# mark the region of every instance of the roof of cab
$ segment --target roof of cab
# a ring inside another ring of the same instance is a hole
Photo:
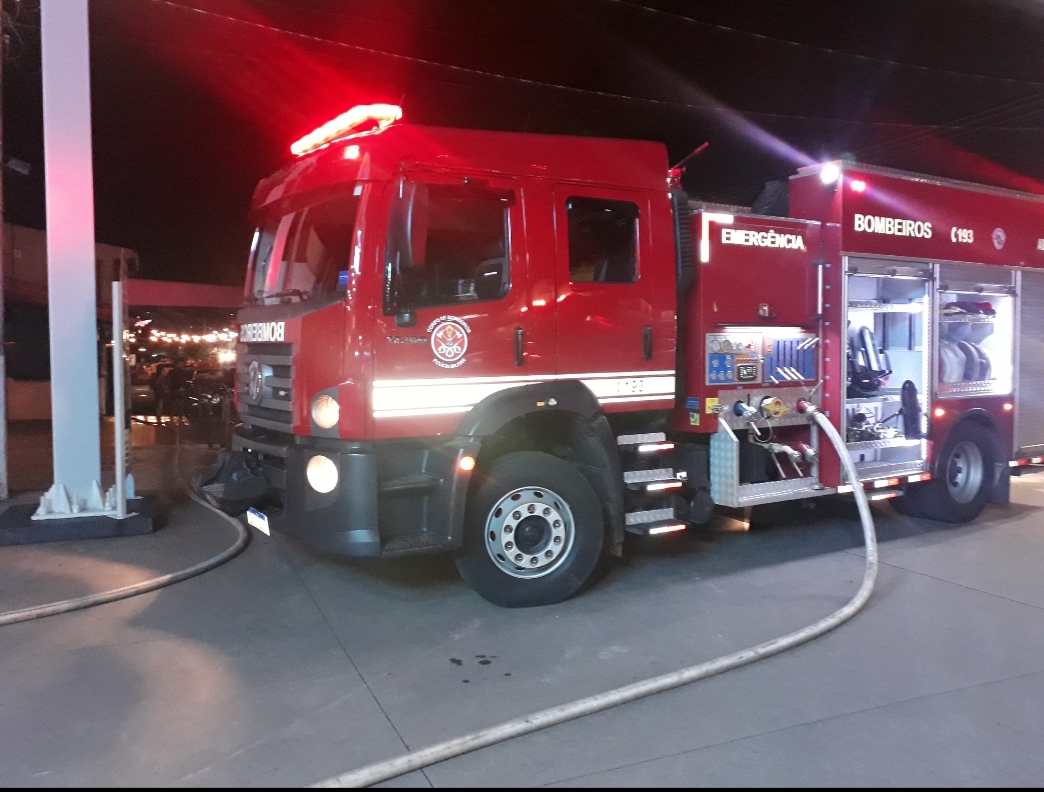
[[[404,168],[474,172],[639,189],[667,190],[668,163],[666,146],[659,142],[461,129],[397,124],[381,131],[349,136],[299,158],[258,184],[252,201],[254,212],[286,196],[343,182],[390,179]],[[359,147],[355,157],[347,156],[350,145]]]

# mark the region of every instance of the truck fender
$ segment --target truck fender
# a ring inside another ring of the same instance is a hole
[[[1010,502],[1010,470],[1008,464],[1011,454],[1005,446],[1001,430],[991,414],[982,408],[973,408],[960,415],[955,421],[937,448],[940,452],[952,432],[959,426],[967,422],[972,422],[989,431],[994,447],[995,466],[990,501],[996,504],[1005,505]],[[936,454],[931,467],[933,477],[941,475],[939,468],[940,459]]]
[[[500,391],[486,397],[468,412],[458,430],[458,434],[470,437],[481,437],[495,434],[512,421],[526,415],[552,410],[558,410],[575,413],[588,422],[601,413],[600,403],[588,387],[579,381],[569,380],[536,383]]]
[[[479,402],[465,417],[458,431],[458,436],[480,440],[495,435],[516,419],[552,412],[573,415],[569,445],[573,456],[570,460],[589,481],[602,503],[607,535],[615,548],[622,544],[624,537],[624,519],[623,474],[617,445],[613,433],[597,399],[588,387],[579,380],[536,383],[494,393]]]

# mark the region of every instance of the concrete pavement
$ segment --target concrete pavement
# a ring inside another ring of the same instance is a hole
[[[573,601],[542,609],[503,611],[466,590],[446,557],[359,563],[319,554],[283,539],[256,535],[245,553],[217,571],[137,599],[0,629],[0,784],[299,785],[534,710],[718,656],[810,623],[847,601],[858,585],[864,561],[855,509],[840,504],[795,513],[792,522],[745,532],[696,533],[637,544],[601,582]],[[957,528],[898,516],[886,508],[875,509],[883,557],[878,589],[864,612],[843,628],[810,645],[739,671],[462,757],[393,782],[406,785],[1039,784],[1044,775],[1044,539],[1044,475],[1015,480],[1011,508],[991,508],[977,523]],[[0,609],[7,610],[170,571],[208,556],[234,540],[232,528],[188,501],[173,501],[166,525],[152,536],[11,548],[0,551]]]

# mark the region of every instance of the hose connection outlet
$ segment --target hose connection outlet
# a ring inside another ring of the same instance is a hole
[[[749,422],[753,422],[760,417],[757,409],[741,401],[737,401],[733,407],[733,414],[742,419]]]
[[[799,399],[796,405],[796,411],[800,414],[805,415],[803,414],[813,413],[819,409],[811,402],[805,399]]]

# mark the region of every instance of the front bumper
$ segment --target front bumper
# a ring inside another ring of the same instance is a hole
[[[461,456],[478,454],[478,442],[473,438],[402,442],[360,443],[283,435],[277,437],[241,426],[233,435],[233,450],[242,450],[260,468],[269,484],[268,493],[255,505],[267,515],[272,529],[321,550],[351,557],[370,557],[456,549],[461,543],[464,507],[470,475],[458,468]],[[306,474],[307,462],[318,453],[330,459],[338,469],[338,485],[328,494],[319,493],[309,485]]]

